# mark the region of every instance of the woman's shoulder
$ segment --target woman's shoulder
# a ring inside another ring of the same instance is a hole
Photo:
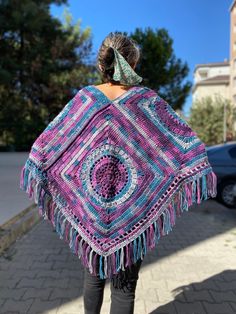
[[[133,87],[142,90],[140,89],[147,91],[157,94],[157,92],[155,90],[148,87],[144,85],[134,85],[130,87],[133,88]],[[87,85],[85,85],[80,88],[77,92],[88,90],[89,90],[94,87],[98,86],[99,88],[99,85],[89,84]]]
[[[140,85],[135,85],[131,86],[129,90],[128,90],[122,95],[132,97],[135,95],[139,95],[140,97],[139,98],[142,103],[145,99],[145,102],[157,104],[166,104],[167,102],[159,95],[158,91],[149,87],[148,86],[139,84]],[[104,93],[97,88],[96,85],[91,84],[85,85],[78,90],[76,96],[76,97],[81,98],[80,95],[85,102],[88,96],[90,98],[92,94],[93,94],[99,98],[102,96],[103,99],[104,97]]]
[[[153,89],[147,86],[138,84],[140,85],[136,85],[130,86],[130,88],[123,94],[128,96],[128,95],[132,96],[135,94],[139,94],[143,97],[150,100],[154,98],[158,97],[158,93]],[[98,85],[88,84],[90,85],[85,85],[78,90],[77,93],[78,96],[81,95],[85,96],[88,95],[94,94],[100,96],[102,91],[102,89],[96,87],[100,85]]]
[[[141,85],[139,86],[141,91],[142,91],[143,96],[148,100],[152,102],[157,102],[166,103],[165,99],[160,96],[157,90],[156,90],[144,85]]]

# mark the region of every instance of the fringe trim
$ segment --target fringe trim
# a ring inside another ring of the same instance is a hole
[[[77,255],[81,260],[83,266],[88,268],[90,273],[103,279],[112,278],[114,285],[115,279],[119,277],[118,281],[116,280],[116,284],[123,285],[128,277],[128,272],[132,265],[136,263],[139,259],[143,259],[147,252],[155,248],[160,238],[168,234],[172,229],[176,221],[176,217],[180,217],[184,211],[188,211],[189,207],[194,203],[200,204],[204,200],[216,196],[217,177],[213,171],[203,172],[197,178],[183,182],[173,195],[169,202],[164,209],[161,214],[148,228],[132,241],[108,256],[102,256],[95,252],[92,248],[80,235],[76,229],[71,224],[56,202],[53,200],[52,195],[46,192],[42,183],[35,174],[34,170],[26,164],[22,170],[20,182],[20,188],[24,190],[29,194],[30,198],[34,198],[35,203],[38,204],[39,214],[46,220],[50,220],[60,238],[65,240],[68,244],[73,253]]]

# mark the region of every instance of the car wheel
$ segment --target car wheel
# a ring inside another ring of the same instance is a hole
[[[236,180],[227,180],[229,181],[222,182],[219,187],[218,198],[223,204],[229,208],[235,208],[236,210],[236,199],[235,190]]]

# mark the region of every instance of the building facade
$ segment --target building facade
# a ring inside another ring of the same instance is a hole
[[[196,65],[194,72],[194,85],[192,91],[193,101],[200,99],[207,96],[211,96],[213,98],[216,96],[221,96],[226,99],[230,99],[230,63],[226,60],[223,62],[214,63],[200,64]]]
[[[230,98],[235,106],[236,104],[236,0],[234,0],[230,8]]]
[[[213,96],[219,95],[226,99],[229,99],[236,107],[236,0],[234,0],[231,5],[229,9],[230,15],[230,52],[229,61],[224,59],[224,62],[211,63],[203,64],[196,64],[194,71],[194,84],[192,90],[193,101],[201,98],[207,96]]]

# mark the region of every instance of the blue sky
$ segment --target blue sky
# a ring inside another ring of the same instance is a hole
[[[134,31],[137,26],[143,29],[150,27],[154,29],[165,28],[168,30],[170,36],[173,40],[173,45],[176,56],[187,62],[190,69],[187,79],[193,82],[193,72],[196,64],[212,62],[222,62],[225,58],[229,59],[229,47],[230,17],[229,8],[233,0],[145,0],[121,0],[117,1],[99,0],[69,0],[67,7],[72,14],[74,21],[81,19],[81,26],[83,29],[90,25],[92,30],[93,46],[93,51],[96,55],[101,42],[110,31],[125,31],[129,33]],[[52,5],[51,10],[52,14],[61,19],[65,6],[56,6]],[[183,106],[184,114],[188,115],[192,102],[191,93]]]

